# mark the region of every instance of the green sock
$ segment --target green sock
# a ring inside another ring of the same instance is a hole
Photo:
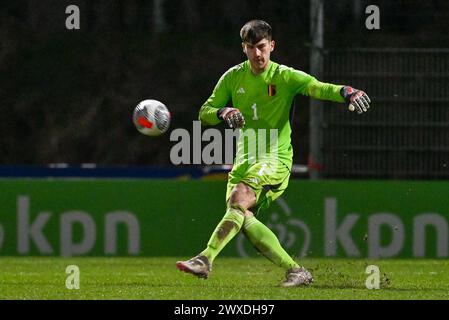
[[[207,257],[211,264],[219,253],[226,245],[240,230],[243,224],[244,220],[244,211],[240,208],[232,207],[227,209],[226,213],[214,231],[207,245],[207,248],[200,254]]]
[[[277,237],[269,228],[259,221],[254,217],[245,218],[243,229],[244,232],[255,248],[266,257],[275,264],[287,270],[299,266],[282,247]]]

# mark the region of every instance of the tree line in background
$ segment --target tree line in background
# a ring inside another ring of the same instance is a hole
[[[273,27],[277,48],[273,55],[275,61],[308,71],[310,39],[309,34],[309,1],[252,1],[232,0],[216,2],[201,0],[135,0],[123,1],[97,0],[70,1],[62,0],[31,0],[27,1],[14,1],[2,5],[0,14],[0,107],[2,118],[0,148],[1,164],[33,164],[42,165],[59,162],[74,164],[89,162],[107,165],[168,165],[171,143],[168,134],[159,138],[144,137],[134,129],[131,119],[133,108],[141,100],[149,98],[163,101],[173,113],[172,128],[182,127],[191,130],[199,108],[209,95],[220,75],[230,67],[245,60],[240,45],[239,30],[246,21],[256,18],[266,19]],[[345,0],[341,1],[325,1],[325,46],[334,47],[366,46],[371,47],[447,47],[449,6],[446,1],[379,1]],[[293,137],[296,163],[306,163],[308,148],[308,99],[299,97],[297,103]],[[381,30],[369,31],[364,28],[365,6],[376,3],[381,9]],[[81,30],[65,30],[66,7],[72,4],[78,5],[81,13]]]

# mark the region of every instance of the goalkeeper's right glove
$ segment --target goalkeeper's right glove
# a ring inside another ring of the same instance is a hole
[[[225,107],[218,110],[217,113],[218,118],[225,121],[229,127],[233,129],[237,128],[241,128],[245,125],[245,121],[243,116],[239,109],[227,107]]]

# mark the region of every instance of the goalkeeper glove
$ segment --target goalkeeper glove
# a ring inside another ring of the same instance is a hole
[[[340,90],[340,94],[349,105],[349,110],[352,111],[357,110],[355,111],[360,114],[369,110],[370,105],[370,99],[367,94],[363,91],[355,89],[349,86],[345,86]]]
[[[229,127],[233,129],[237,128],[241,128],[245,125],[245,121],[243,116],[239,109],[226,107],[218,110],[217,113],[218,118],[225,121]]]

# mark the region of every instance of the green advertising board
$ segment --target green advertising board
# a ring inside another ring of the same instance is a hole
[[[117,255],[122,256],[191,256],[203,249],[216,225],[220,221],[225,209],[225,181],[184,180],[54,179],[1,179],[0,184],[0,256],[26,255],[87,256]],[[268,210],[261,212],[258,218],[265,223],[276,233],[288,252],[295,256],[330,257],[343,257],[402,258],[411,257],[448,258],[449,182],[333,181],[323,181],[317,182],[292,180],[286,192]],[[237,235],[222,252],[223,256],[253,256],[257,254],[242,235]]]

